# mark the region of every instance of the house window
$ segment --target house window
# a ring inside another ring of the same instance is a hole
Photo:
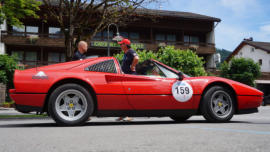
[[[23,60],[24,56],[24,52],[22,51],[13,51],[12,50],[11,55],[16,57],[20,62],[20,64]]]
[[[48,55],[48,62],[50,63],[54,63],[65,62],[65,54],[64,53],[56,52],[49,52]]]
[[[49,27],[49,37],[54,38],[58,38],[62,37],[62,33],[60,28],[54,27]]]
[[[263,66],[262,65],[262,59],[259,59],[259,65]]]
[[[105,41],[106,40],[108,39],[108,31],[104,31],[103,33]],[[109,34],[109,38],[113,38],[113,32],[110,31]]]
[[[165,41],[165,34],[156,34],[155,39],[158,41]]]
[[[193,43],[199,43],[199,37],[195,36],[190,36],[190,42]]]
[[[25,64],[28,65],[36,65],[36,64],[38,60],[38,52],[34,51],[11,51],[11,55],[16,56],[19,61],[19,63]]]
[[[93,39],[94,40],[101,40],[102,38],[102,34],[103,33],[100,32],[96,33],[96,34]]]
[[[185,45],[187,43],[199,43],[199,37],[197,36],[193,36],[185,35],[184,37],[184,41]]]
[[[123,38],[128,38],[128,32],[120,32],[120,36],[125,37]]]
[[[168,34],[167,36],[167,40],[170,41],[176,41],[176,35],[174,34]]]
[[[188,42],[187,43],[191,40],[189,40],[189,36],[185,35],[184,38],[184,42]]]
[[[176,41],[176,35],[174,34],[156,34],[156,37],[155,37],[157,41],[169,41],[171,42],[174,41],[172,42]]]
[[[252,47],[251,50],[251,52],[254,52],[255,50],[256,49]]]
[[[139,33],[135,32],[130,32],[130,39],[138,40],[139,38]]]
[[[17,27],[16,26],[12,26],[12,28],[13,34],[11,35],[18,36],[22,36],[25,34],[22,32],[25,32],[25,26]]]
[[[184,42],[195,43],[199,43],[199,37],[197,36],[193,36],[185,35],[184,38]]]
[[[38,27],[34,26],[26,26],[26,32],[29,33],[38,33]],[[37,35],[35,34],[26,34],[29,35]]]
[[[139,38],[139,33],[135,32],[129,32],[131,33],[127,32],[120,32],[120,36],[122,36],[124,38],[128,38],[132,40],[138,40]]]
[[[240,52],[239,54],[240,58],[242,56],[242,52]]]
[[[30,65],[36,65],[37,57],[37,52],[33,51],[29,52],[31,51],[26,51],[25,54],[25,64]]]
[[[60,61],[62,62],[66,62],[66,58],[65,53],[59,53],[61,54],[60,58],[61,57]]]

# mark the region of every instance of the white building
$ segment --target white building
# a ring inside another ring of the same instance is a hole
[[[250,40],[243,40],[238,46],[227,59],[228,62],[232,57],[239,58],[247,58],[251,59],[255,62],[260,64],[261,68],[261,72],[270,72],[270,42],[258,42]]]

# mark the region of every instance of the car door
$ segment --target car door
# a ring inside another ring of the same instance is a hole
[[[127,73],[122,81],[124,88],[126,94],[130,103],[135,110],[139,110],[158,109],[169,109],[171,108],[170,93],[170,84],[172,82],[167,80],[167,79],[160,77],[151,77],[135,75],[129,75]]]
[[[112,59],[108,60],[102,61],[92,65],[88,66],[85,68],[86,76],[93,84],[96,95],[99,110],[132,110],[132,108],[130,104],[129,103],[122,84],[122,80],[124,76],[119,70],[116,65],[117,63]]]
[[[194,92],[193,88],[194,88],[192,83],[189,79],[189,76],[183,74],[183,75],[182,79],[179,79],[178,71],[175,70],[163,64],[156,61],[154,61],[160,69],[162,71],[163,71],[166,76],[166,79],[171,82],[169,85],[170,91],[171,109],[193,109],[194,99]]]
[[[143,75],[130,75],[126,74],[122,82],[129,101],[133,108],[137,110],[162,110],[179,109],[183,109],[187,108],[192,107],[192,98],[187,99],[183,102],[176,99],[182,100],[182,96],[190,94],[190,88],[185,88],[188,86],[182,86],[183,84],[186,85],[190,83],[187,79],[179,83],[177,73],[176,73],[161,65],[152,61],[152,67],[144,70]],[[173,90],[180,94],[173,96]],[[183,93],[182,89],[186,89],[185,92]]]

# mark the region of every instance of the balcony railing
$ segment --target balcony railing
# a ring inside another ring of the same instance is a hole
[[[139,43],[153,44],[164,45],[162,44],[171,45],[181,45],[188,46],[192,45],[205,46],[214,46],[216,45],[212,43],[200,42],[193,42],[175,41],[161,41],[151,40],[135,39],[131,39],[132,42]],[[48,34],[28,32],[23,32],[5,31],[1,31],[1,33],[2,37],[7,36],[25,37],[28,38],[31,36],[35,36],[39,38],[45,37],[46,38],[64,38],[64,34]],[[107,41],[107,38],[102,39],[102,38],[99,40],[96,41]]]
[[[1,34],[1,41],[8,45],[32,45],[39,46],[58,47],[64,47],[64,36],[59,34],[44,34],[40,33],[24,32],[18,32],[2,31]]]
[[[1,35],[2,37],[5,36],[12,36],[25,37],[34,36],[38,37],[42,37],[57,38],[64,38],[64,34],[50,34],[52,33],[48,34],[47,33],[45,34],[41,33],[29,32],[23,32],[7,31],[1,31]]]
[[[7,44],[12,45],[33,45],[40,46],[59,47],[64,47],[64,35],[62,34],[48,34],[38,33],[24,32],[2,31],[1,38],[2,41]],[[160,47],[168,45],[173,45],[177,48],[182,49],[191,49],[195,50],[199,54],[210,54],[215,53],[215,44],[211,43],[200,42],[194,43],[196,42],[171,41],[159,41],[153,40],[135,39],[131,39],[132,44],[139,44],[139,46],[143,46],[142,50],[143,49],[151,50],[155,50],[159,47]],[[102,39],[98,40],[92,40],[90,44],[90,47],[107,47],[107,39]],[[101,42],[100,44],[102,43],[102,45],[96,45],[92,45],[92,42]]]

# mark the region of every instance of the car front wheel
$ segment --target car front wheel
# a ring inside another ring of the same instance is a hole
[[[234,97],[232,92],[228,89],[221,86],[213,86],[205,93],[203,97],[201,111],[205,119],[209,121],[210,122],[226,122],[230,120],[232,118],[235,111]]]
[[[94,107],[93,100],[89,92],[83,87],[77,84],[65,84],[58,87],[58,88],[53,91],[49,99],[49,104],[48,109],[51,116],[56,122],[57,124],[62,125],[80,125],[84,123],[94,111]]]

